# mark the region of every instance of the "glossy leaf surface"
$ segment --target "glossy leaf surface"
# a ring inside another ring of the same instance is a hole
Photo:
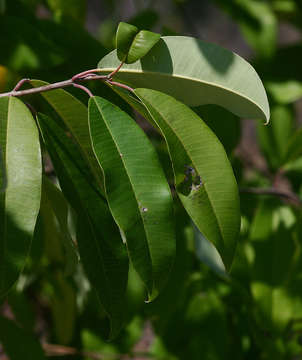
[[[65,125],[71,133],[77,143],[80,150],[86,159],[95,176],[96,182],[100,185],[99,190],[102,191],[102,174],[99,168],[91,147],[88,125],[88,112],[86,106],[68,92],[62,89],[59,89],[47,92],[42,92],[41,94],[45,99],[54,109],[60,117]],[[31,80],[30,82],[32,86],[37,87],[47,85],[48,83],[38,80]]]
[[[125,64],[115,76],[116,79],[126,83],[135,88],[141,87],[150,88],[164,92],[191,106],[197,106],[205,104],[215,104],[223,107],[241,117],[261,118],[269,121],[269,107],[266,94],[261,80],[251,65],[239,56],[214,44],[204,42],[195,38],[175,36],[162,37],[146,56],[133,64]],[[105,73],[111,73],[119,64],[115,50],[99,61],[98,67]]]
[[[218,250],[227,270],[230,268],[235,251],[240,222],[239,199],[236,181],[230,164],[222,145],[214,134],[194,112],[186,106],[168,95],[149,89],[136,89],[135,93],[145,105],[153,119],[161,130],[167,143],[174,170],[176,190],[184,206],[198,228],[208,240],[212,242]]]
[[[150,31],[144,30],[139,31],[139,30],[136,26],[122,22],[118,26],[116,37],[117,56],[120,61],[123,61],[127,64],[131,64],[135,62],[146,55],[154,45],[158,42],[160,38],[160,34],[157,34]]]
[[[6,167],[6,173],[0,172],[1,184],[4,190],[0,194],[0,295],[4,294],[13,286],[24,266],[29,251],[37,217],[40,205],[42,169],[39,136],[37,128],[31,113],[21,100],[13,97],[0,99],[0,146],[3,152],[2,157]]]
[[[91,136],[95,153],[104,172],[106,194],[111,211],[118,225],[125,234],[130,257],[136,270],[147,287],[150,301],[156,296],[166,282],[174,259],[175,251],[175,241],[172,198],[169,187],[162,170],[155,150],[144,133],[131,117],[106,100],[99,97],[90,98],[89,107],[89,117]]]
[[[47,148],[50,154],[64,194],[77,213],[79,219],[77,225],[77,239],[81,260],[90,282],[96,290],[102,304],[111,321],[111,328],[110,337],[116,336],[122,324],[123,318],[123,306],[128,274],[128,260],[125,247],[122,243],[118,229],[111,216],[105,201],[87,179],[86,174],[89,169],[85,169],[86,165],[81,154],[73,142],[51,118],[40,114],[39,122]]]

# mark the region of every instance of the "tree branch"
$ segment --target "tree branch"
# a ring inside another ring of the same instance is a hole
[[[97,352],[87,351],[81,351],[75,348],[61,345],[57,344],[53,344],[43,343],[42,346],[47,356],[51,357],[52,356],[56,357],[61,356],[65,356],[76,355],[90,358],[94,360],[112,359],[113,360],[129,359],[128,355],[135,356],[153,357],[151,354],[142,352],[137,352],[129,354],[101,354]]]
[[[11,96],[18,97],[38,93],[50,91],[55,89],[64,88],[70,86],[74,86],[80,88],[88,93],[89,97],[93,94],[86,88],[78,84],[78,82],[93,80],[100,80],[111,85],[117,86],[128,90],[129,91],[133,92],[132,88],[124,84],[118,82],[112,81],[112,76],[118,72],[121,67],[123,63],[121,63],[118,68],[108,75],[97,75],[93,73],[101,70],[99,69],[94,69],[85,71],[75,75],[70,79],[63,81],[34,88],[23,90],[18,89],[25,83],[30,82],[30,79],[24,79],[20,80],[12,91],[4,93],[0,93],[0,97],[7,97]]]
[[[294,193],[286,191],[284,191],[274,188],[254,188],[248,187],[250,188],[241,188],[240,191],[242,193],[249,193],[261,195],[270,195],[283,198],[289,202],[297,206],[302,206],[302,200]]]

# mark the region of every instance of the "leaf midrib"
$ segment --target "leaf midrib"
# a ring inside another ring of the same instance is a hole
[[[126,166],[123,157],[120,159],[124,166],[125,171],[128,178],[135,198],[138,211],[140,217],[146,234],[145,239],[145,243],[147,244],[148,252],[151,262],[150,266],[153,274],[152,266],[152,262],[153,264],[150,248],[148,241],[148,237],[147,235],[148,233],[145,222],[138,205],[138,200],[136,194],[134,190],[134,186],[132,182]],[[110,134],[114,144],[119,154],[121,152],[110,129],[107,124],[107,121],[105,121],[105,117],[102,111],[99,107],[96,101],[94,102],[102,115],[105,124],[107,129]],[[154,285],[154,280],[152,279],[153,287]],[[143,279],[141,280],[147,285],[144,281]],[[106,187],[106,181],[105,183],[105,189]],[[130,253],[129,251],[129,256],[131,257]],[[127,240],[127,235],[126,238]]]
[[[235,91],[227,87],[213,83],[213,82],[202,80],[198,80],[195,78],[191,78],[191,77],[173,73],[169,74],[161,72],[147,71],[121,68],[119,71],[116,75],[117,80],[119,78],[118,73],[130,73],[143,75],[144,74],[148,74],[148,75],[165,77],[169,78],[173,77],[191,81],[193,82],[205,84],[214,87],[221,89],[238,96],[244,99],[253,104],[261,111],[265,118],[267,118],[266,114],[264,112],[255,101],[243,94]],[[108,68],[101,68],[101,73],[104,72],[108,73],[115,69],[115,67],[110,68],[106,67]],[[128,82],[131,86],[131,82],[128,81]]]
[[[215,215],[215,219],[217,223],[220,234],[222,241],[223,245],[224,244],[224,240],[223,231],[220,223],[215,211],[215,207],[214,207],[211,199],[207,190],[206,189],[206,182],[203,182],[203,185],[206,191],[206,193],[212,208]],[[186,152],[186,154],[189,154],[187,150],[182,141],[171,126],[169,122],[163,120],[168,126],[172,131],[173,135],[174,134],[181,144]],[[171,159],[172,161],[172,158],[170,150],[169,143],[163,131],[161,130],[162,133],[167,143]],[[152,108],[164,119],[160,110],[154,109],[154,107],[147,101]],[[196,170],[197,168],[192,158],[188,155],[191,160],[194,166]],[[176,181],[175,171],[173,166],[175,181]],[[151,116],[153,117],[149,110],[147,109]],[[154,118],[155,123],[157,123],[155,119]],[[161,129],[159,125],[158,127]]]
[[[101,261],[103,272],[105,276],[107,289],[110,290],[110,281],[107,274],[107,271],[105,271],[104,261],[100,247],[97,240],[96,241],[96,236],[93,224],[93,222],[86,207],[86,206],[83,205],[83,201],[81,196],[79,196],[80,203],[88,222],[91,229],[93,235],[93,239],[97,249]],[[76,165],[77,170],[81,173],[85,181],[91,189],[92,190],[94,191],[94,188],[90,186],[89,182],[88,184],[85,177]],[[105,311],[110,319],[112,319],[112,317],[104,307]],[[57,156],[60,160],[61,164],[62,163],[61,157],[58,154]],[[56,149],[53,150],[57,153]],[[64,166],[61,165],[64,170]],[[110,291],[107,292],[110,293]]]
[[[4,208],[4,221],[3,228],[4,226],[3,235],[3,244],[2,248],[3,252],[3,262],[5,262],[5,256],[7,248],[7,241],[6,243],[7,237],[7,213],[6,208],[7,192],[8,188],[7,188],[4,195],[4,202],[3,200]],[[9,98],[8,103],[7,117],[6,132],[6,137],[5,152],[3,157],[4,163],[4,167],[6,163],[8,144],[8,130],[10,122],[10,114],[11,98]],[[1,276],[1,289],[4,289],[5,280],[4,278],[5,274],[3,271],[3,276]],[[4,269],[5,271],[5,267],[4,265]]]

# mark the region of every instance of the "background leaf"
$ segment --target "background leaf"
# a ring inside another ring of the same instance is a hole
[[[0,317],[0,342],[3,346],[7,355],[8,355],[11,360],[17,360],[21,359],[28,360],[34,359],[39,360],[44,360],[45,358],[44,353],[39,343],[32,334],[24,330],[15,324],[13,321],[3,317]]]

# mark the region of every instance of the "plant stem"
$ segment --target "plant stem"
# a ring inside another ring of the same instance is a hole
[[[36,93],[44,92],[60,88],[65,88],[63,87],[71,86],[73,83],[72,79],[67,80],[47,85],[45,85],[40,87],[23,90],[12,91],[0,94],[0,98],[2,97],[13,96],[17,97]]]
[[[260,195],[270,195],[279,197],[283,198],[289,202],[290,202],[295,205],[301,207],[302,205],[302,200],[294,193],[286,191],[284,191],[274,188],[254,188],[248,187],[250,188],[241,188],[240,191],[242,193],[248,193]]]
[[[105,82],[111,85],[114,85],[128,90],[129,91],[133,92],[133,89],[127,85],[112,81],[112,76],[117,73],[123,64],[122,62],[118,67],[118,68],[108,75],[97,75],[93,73],[101,70],[99,69],[94,69],[85,71],[75,75],[70,79],[63,81],[34,88],[23,90],[19,90],[21,86],[25,83],[30,82],[30,79],[23,79],[19,81],[13,90],[9,92],[4,93],[0,93],[0,98],[3,97],[13,96],[18,97],[38,93],[49,91],[56,89],[63,88],[70,86],[74,86],[80,88],[86,92],[89,96],[93,96],[89,89],[83,86],[78,84],[78,82],[93,80],[100,80]]]

